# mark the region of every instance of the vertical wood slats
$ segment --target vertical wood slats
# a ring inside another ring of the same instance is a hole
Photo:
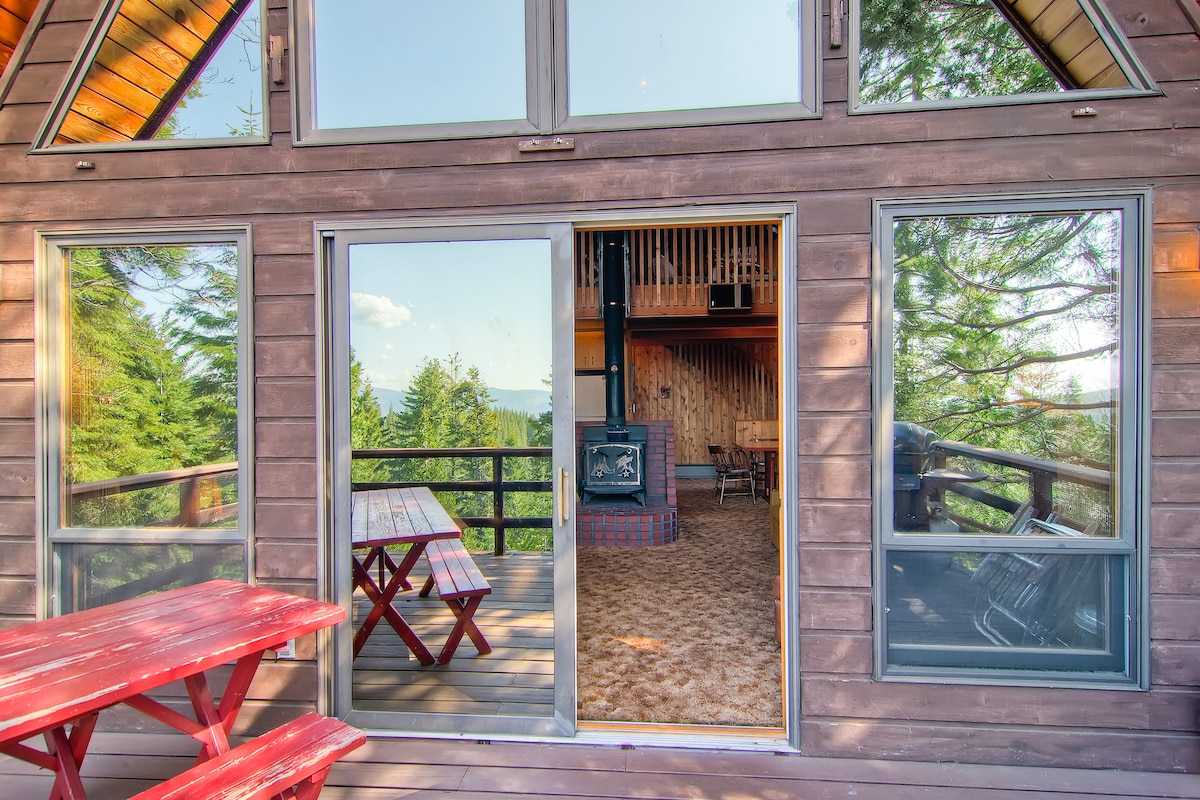
[[[631,231],[630,265],[628,287],[630,316],[692,315],[708,313],[708,287],[712,284],[750,283],[753,287],[755,311],[774,313],[778,288],[779,248],[776,225],[769,223],[748,224],[636,229]],[[600,281],[594,231],[576,231],[575,293],[577,317],[599,316]]]
[[[707,444],[712,443],[732,445],[735,438],[735,419],[774,419],[778,417],[777,346],[773,343],[730,342],[669,345],[636,345],[631,348],[632,381],[630,401],[635,408],[630,421],[674,420],[677,464],[708,463]]]

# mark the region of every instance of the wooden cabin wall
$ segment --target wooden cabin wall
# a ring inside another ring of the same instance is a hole
[[[255,385],[255,576],[260,583],[315,597],[318,583],[318,420],[315,222],[624,208],[658,208],[758,202],[791,203],[796,208],[796,240],[786,243],[798,266],[797,284],[780,288],[798,304],[795,361],[798,439],[781,463],[797,477],[798,492],[784,499],[797,522],[799,615],[788,622],[799,635],[800,742],[810,755],[1200,772],[1200,580],[1200,273],[1195,266],[1200,215],[1200,37],[1180,0],[1108,0],[1107,5],[1162,91],[1162,96],[1088,100],[1096,115],[1076,117],[1077,101],[859,115],[848,113],[847,48],[825,46],[821,80],[822,119],[576,134],[574,151],[520,153],[517,137],[299,147],[290,142],[291,85],[272,85],[269,99],[271,143],[265,145],[88,154],[95,169],[76,170],[77,153],[28,154],[31,143],[100,4],[95,0],[55,0],[0,108],[0,625],[31,619],[36,610],[34,242],[36,229],[249,224],[253,229]],[[871,203],[876,198],[1001,193],[1153,186],[1153,236],[1149,571],[1150,691],[872,682],[870,253]],[[317,683],[312,643],[305,640],[297,661],[263,665],[242,720],[289,716],[312,703]],[[290,40],[287,1],[270,0],[267,32]]]
[[[774,418],[778,415],[777,346],[773,343],[732,343],[634,345],[630,348],[631,388],[626,400],[635,410],[630,417],[630,421],[672,419],[675,426],[677,464],[706,464],[710,462],[707,446],[711,443],[732,445],[734,440],[734,420],[749,418]]]

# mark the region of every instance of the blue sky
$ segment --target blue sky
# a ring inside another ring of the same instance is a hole
[[[486,385],[495,388],[548,390],[543,381],[550,377],[552,360],[552,324],[550,288],[551,248],[549,240],[497,240],[453,242],[358,244],[350,247],[350,339],[356,354],[373,386],[405,391],[427,356],[445,361],[457,352],[464,367],[477,366]]]
[[[465,0],[417,3],[410,0],[316,0],[314,7],[317,128],[338,128],[526,119],[528,112],[526,21],[524,0]],[[723,0],[567,0],[567,60],[571,114],[587,115],[798,102],[799,98],[798,0],[757,0],[735,4]]]
[[[204,96],[187,99],[184,107],[177,109],[174,115],[181,127],[175,138],[214,138],[229,137],[231,127],[241,127],[248,116],[241,109],[256,111],[258,131],[263,131],[263,77],[261,57],[262,38],[258,2],[252,2],[234,30],[226,39],[199,78]]]

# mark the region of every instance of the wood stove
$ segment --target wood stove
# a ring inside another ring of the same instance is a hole
[[[630,495],[644,506],[646,502],[645,461],[646,426],[626,426],[625,393],[624,333],[626,310],[626,276],[630,245],[629,231],[601,231],[596,234],[601,278],[604,331],[606,427],[595,426],[584,429],[584,442],[581,453],[581,486],[583,503],[597,495]]]
[[[614,496],[631,496],[644,507],[646,503],[645,463],[646,427],[636,425],[616,430],[600,426],[589,426],[583,430],[582,461],[582,500],[586,503],[597,495]],[[614,441],[609,438],[615,433],[618,439]]]

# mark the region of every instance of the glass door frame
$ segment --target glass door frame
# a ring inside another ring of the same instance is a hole
[[[318,258],[319,355],[318,382],[323,409],[316,415],[322,459],[319,468],[319,595],[350,610],[352,593],[350,532],[351,458],[349,407],[349,294],[350,246],[361,244],[548,239],[551,247],[551,308],[553,335],[552,406],[556,413],[552,444],[554,573],[554,709],[551,716],[488,716],[366,711],[354,708],[352,698],[352,624],[348,619],[326,636],[321,661],[326,677],[320,694],[327,712],[368,730],[420,733],[473,733],[552,737],[573,737],[575,728],[575,542],[573,519],[574,438],[573,433],[573,313],[563,314],[561,309],[573,310],[573,229],[571,224],[490,219],[454,220],[440,219],[318,224],[315,229]]]
[[[782,526],[783,684],[785,740],[753,740],[745,737],[656,731],[649,725],[644,733],[625,730],[613,736],[595,731],[576,732],[576,675],[574,491],[561,491],[574,484],[574,347],[573,230],[578,227],[586,228],[779,220],[781,256],[777,322],[780,331],[795,331],[798,321],[797,286],[798,205],[787,201],[678,207],[640,207],[551,213],[350,221],[318,221],[313,225],[317,277],[318,489],[318,597],[339,603],[338,586],[342,586],[348,608],[349,547],[344,548],[343,561],[335,561],[334,512],[337,485],[333,468],[342,447],[348,504],[349,442],[336,443],[330,433],[337,428],[330,379],[335,374],[331,333],[339,323],[348,333],[348,308],[333,316],[335,237],[363,232],[417,232],[437,240],[467,238],[467,232],[491,229],[514,232],[527,225],[565,231],[553,248],[554,375],[553,400],[555,411],[554,455],[556,544],[554,569],[556,629],[560,614],[571,631],[555,635],[555,725],[543,725],[540,730],[486,730],[496,736],[512,735],[537,739],[566,737],[581,742],[750,748],[800,748],[800,676],[799,601],[798,507],[787,499],[798,497],[798,478],[790,457],[780,459],[781,520]],[[779,336],[780,412],[780,453],[798,453],[798,340],[793,334]],[[318,710],[328,714],[349,708],[349,676],[343,700],[337,700],[338,680],[349,668],[348,663],[337,664],[334,636],[353,636],[348,621],[336,632],[323,631],[318,641]],[[463,718],[444,714],[442,719],[403,732],[450,735],[476,733],[472,727],[451,727]],[[396,729],[363,724],[375,732]],[[346,273],[338,290],[345,296]],[[348,431],[348,419],[341,419],[342,429]],[[557,528],[570,526],[565,537]]]

